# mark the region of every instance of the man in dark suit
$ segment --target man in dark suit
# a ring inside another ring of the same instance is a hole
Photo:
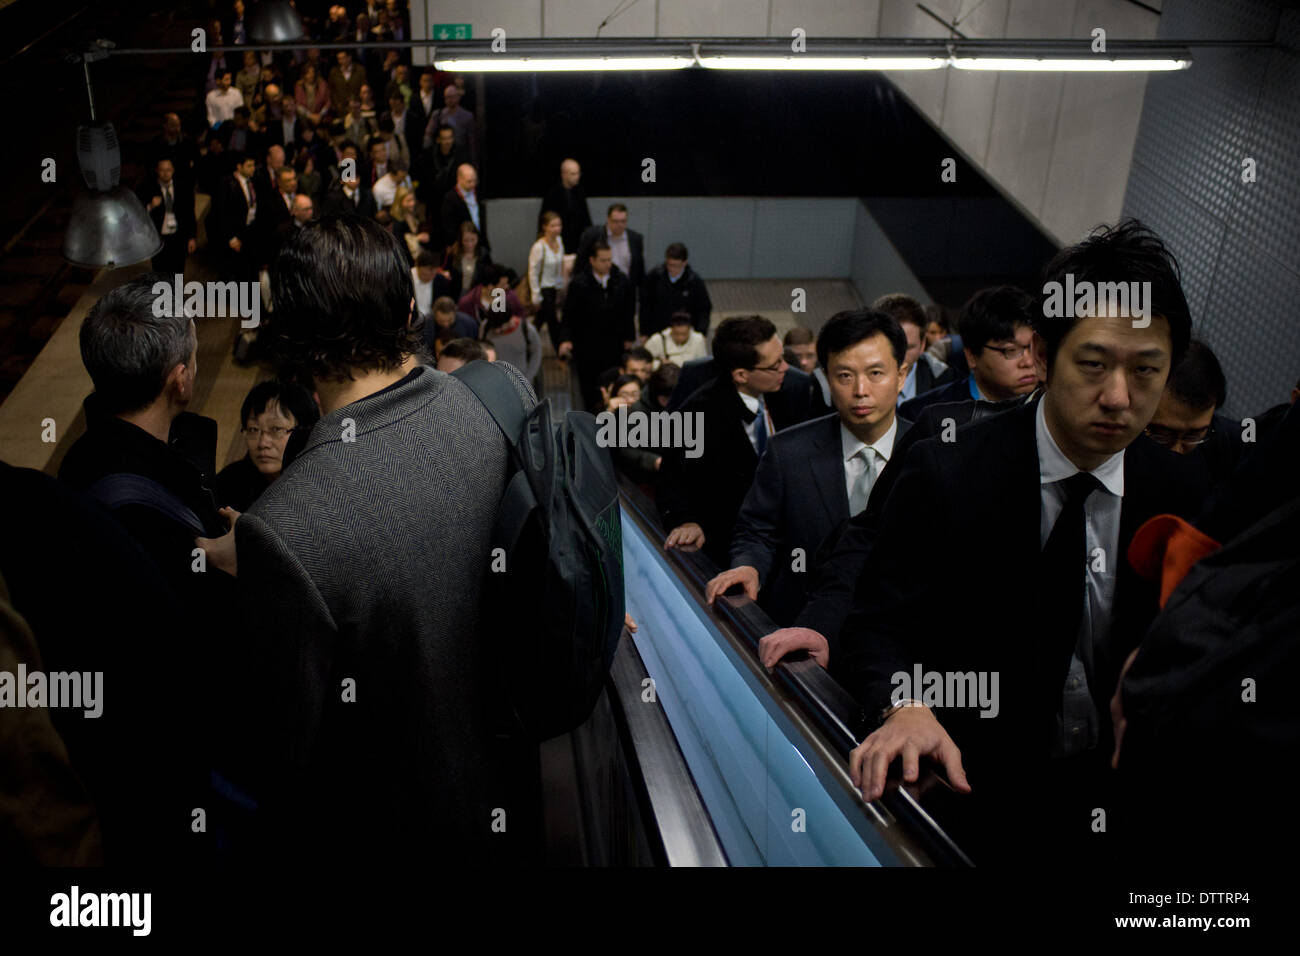
[[[778,391],[768,396],[765,401],[771,408],[780,410],[775,414],[784,421],[795,423],[809,420],[830,413],[833,409],[824,400],[816,378],[788,365]],[[696,391],[711,380],[715,374],[714,358],[710,357],[686,362],[681,370],[667,406],[668,411],[678,411]]]
[[[438,96],[434,69],[430,66],[420,73],[417,86],[407,102],[407,108],[410,114],[406,127],[413,132],[410,142],[412,157],[412,169],[420,169],[419,163],[420,155],[424,151],[423,138],[430,117],[438,107]],[[430,200],[420,197],[428,204]]]
[[[792,623],[808,597],[811,559],[829,533],[852,515],[864,509],[878,474],[893,457],[898,438],[909,425],[897,420],[895,411],[907,342],[897,322],[886,313],[872,309],[837,313],[825,324],[818,339],[819,360],[828,371],[836,413],[786,429],[770,438],[737,520],[732,541],[730,568],[709,581],[705,596],[710,602],[737,583],[781,626]]]
[[[924,307],[913,297],[903,293],[891,293],[880,297],[872,304],[872,308],[887,312],[900,324],[906,337],[907,349],[905,360],[906,369],[899,404],[956,380],[958,375],[941,361],[925,351],[927,318]]]
[[[473,221],[479,233],[479,245],[486,251],[490,249],[486,226],[486,209],[477,192],[478,178],[476,169],[472,164],[462,163],[456,170],[456,185],[443,196],[440,206],[440,223],[445,245],[451,245],[458,241],[461,224],[466,221]]]
[[[1226,401],[1226,379],[1217,358],[1209,346],[1198,340],[1193,340],[1184,359],[1172,373],[1147,430],[1148,437],[1174,452],[1200,460],[1214,483],[1222,482],[1233,472],[1244,451],[1240,423],[1218,413]]]
[[[374,218],[377,208],[373,195],[359,178],[354,181],[335,180],[330,186],[322,202],[322,216],[333,215],[359,216],[366,219]]]
[[[624,350],[635,345],[635,300],[630,281],[613,263],[609,246],[599,242],[593,248],[588,270],[574,277],[570,284],[565,306],[565,320],[557,333],[557,354],[562,358],[573,356],[584,399],[592,412],[603,410],[597,381],[601,372],[621,362]]]
[[[223,178],[219,193],[214,202],[215,220],[210,232],[214,247],[221,250],[223,258],[223,278],[241,281],[254,281],[257,276],[257,258],[255,246],[257,237],[256,219],[261,200],[253,181],[256,164],[251,156],[234,154],[234,173]]]
[[[148,160],[152,165],[164,157],[172,161],[175,178],[181,183],[188,183],[191,191],[193,191],[197,174],[197,166],[200,159],[200,150],[194,140],[183,133],[181,120],[178,114],[171,112],[164,115],[161,134],[149,143]]]
[[[550,188],[543,198],[539,216],[539,227],[541,214],[550,211],[560,214],[563,226],[561,237],[566,253],[576,252],[580,246],[581,236],[592,224],[584,188],[580,185],[581,169],[576,160],[567,157],[560,165],[560,181]]]
[[[647,337],[669,326],[673,313],[684,311],[691,314],[694,328],[707,338],[712,308],[711,300],[703,280],[693,271],[688,262],[688,251],[684,243],[674,242],[667,247],[664,262],[650,271],[646,277],[641,301],[640,332],[643,337]]]
[[[429,852],[458,865],[491,860],[515,837],[492,832],[493,810],[511,790],[493,777],[494,746],[487,638],[481,627],[480,595],[491,556],[491,532],[509,464],[508,444],[484,406],[460,380],[418,364],[419,328],[411,326],[412,282],[397,239],[373,221],[341,218],[306,225],[297,239],[305,273],[274,287],[277,336],[269,349],[275,362],[298,367],[306,354],[323,415],[296,460],[235,524],[238,607],[247,613],[248,631],[239,631],[251,682],[238,702],[258,715],[257,732],[247,743],[255,767],[248,784],[266,821],[259,856],[320,862],[336,854],[377,863]],[[526,409],[536,401],[522,374],[505,369]],[[340,841],[325,848],[318,835],[326,823]],[[429,594],[457,595],[455,600],[428,601]],[[313,281],[320,273],[338,277],[332,284]],[[355,430],[355,443],[340,442],[339,435]],[[462,820],[450,833],[441,820]],[[340,779],[338,766],[356,769]],[[410,507],[388,507],[401,497]]]
[[[880,798],[892,760],[904,756],[903,780],[916,780],[920,755],[942,763],[955,790],[969,794],[968,768],[981,791],[977,802],[1001,836],[999,813],[1008,812],[1005,787],[1028,776],[1039,784],[1023,831],[1036,841],[1099,849],[1090,808],[1106,807],[1111,736],[1108,705],[1122,663],[1156,613],[1158,591],[1123,559],[1136,528],[1156,513],[1194,514],[1201,502],[1161,468],[1170,456],[1152,457],[1153,445],[1136,441],[1154,412],[1168,374],[1187,348],[1191,320],[1175,262],[1159,238],[1131,219],[1060,252],[1046,268],[1045,284],[1072,275],[1074,283],[1150,282],[1146,315],[1117,308],[1062,319],[1035,311],[1034,364],[1047,383],[1041,400],[971,425],[949,440],[929,439],[913,446],[889,495],[876,539],[857,585],[852,615],[843,625],[840,678],[879,725],[851,755],[850,773],[868,801]],[[962,573],[947,581],[924,572],[931,543],[944,535],[972,551]]]
[[[680,410],[685,415],[699,415],[703,430],[702,455],[689,459],[681,448],[666,449],[661,467],[661,485],[657,502],[664,527],[669,530],[664,547],[693,551],[701,549],[721,568],[728,565],[733,527],[767,442],[778,430],[808,420],[809,396],[805,389],[800,400],[779,404],[768,400],[781,391],[783,379],[790,372],[775,325],[758,315],[729,318],[719,325],[713,344],[715,377],[691,395]]]
[[[455,187],[457,170],[465,161],[464,155],[456,144],[454,130],[449,126],[444,125],[437,130],[431,146],[422,150],[414,166],[414,176],[418,183],[416,190],[417,198],[428,208],[434,234],[442,236],[442,224],[440,220],[442,198]]]
[[[263,140],[269,146],[281,146],[290,162],[296,154],[300,138],[300,124],[296,103],[291,96],[286,102],[280,87],[273,83],[267,85],[264,92],[265,102],[254,117],[262,129]]]
[[[290,222],[293,217],[294,200],[297,192],[297,174],[292,166],[283,166],[278,170],[274,189],[266,195],[258,217],[258,223],[261,234],[261,265],[267,265],[278,251],[279,243],[277,236],[280,227]]]
[[[614,203],[609,207],[604,224],[590,226],[582,232],[577,249],[575,269],[586,269],[591,249],[598,240],[610,245],[615,264],[627,275],[639,295],[645,279],[644,238],[641,233],[628,229],[628,208],[622,203]],[[565,244],[566,251],[573,251]]]
[[[1030,349],[1033,332],[1033,299],[1021,289],[1012,286],[989,287],[976,292],[963,308],[959,322],[966,359],[972,371],[966,378],[954,381],[904,402],[900,407],[900,413],[914,421],[926,405],[976,399],[998,402],[1033,392],[1039,383]]]
[[[156,175],[145,183],[138,194],[163,241],[163,250],[151,260],[151,269],[169,276],[183,272],[187,257],[196,249],[196,218],[192,182],[187,188],[175,179],[173,162],[167,158],[160,158],[156,164]]]

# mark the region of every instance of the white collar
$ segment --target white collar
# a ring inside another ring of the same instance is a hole
[[[840,434],[843,457],[846,462],[859,453],[863,448],[870,447],[877,455],[885,461],[890,459],[897,432],[897,415],[894,419],[885,434],[875,442],[869,445],[860,440],[841,422]]]
[[[1050,484],[1070,477],[1080,471],[1063,453],[1046,424],[1045,414],[1046,394],[1039,400],[1035,415],[1035,426],[1040,485]],[[1124,452],[1122,450],[1107,459],[1090,473],[1097,478],[1105,489],[1117,497],[1124,497],[1124,474],[1123,470]]]
[[[763,404],[761,399],[749,395],[737,389],[737,393],[749,411],[757,415],[762,408]]]

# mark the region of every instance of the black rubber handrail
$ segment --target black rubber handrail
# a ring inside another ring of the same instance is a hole
[[[799,703],[801,712],[846,763],[850,752],[870,729],[867,717],[855,699],[818,664],[805,655],[780,661],[771,672],[771,677]],[[934,788],[951,789],[945,778],[931,767],[923,765],[918,783],[903,785],[893,780],[878,802],[903,825],[904,829],[936,865],[969,866],[974,864],[922,805],[923,795]],[[654,505],[636,485],[620,475],[621,494],[624,507],[642,529],[693,586],[693,596],[703,608],[706,582],[720,572],[715,563],[701,552],[666,551],[662,546],[666,536]],[[741,636],[757,660],[758,640],[778,627],[759,606],[746,597],[725,595],[710,608]]]

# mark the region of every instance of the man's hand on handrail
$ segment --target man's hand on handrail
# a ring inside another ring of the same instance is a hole
[[[786,655],[800,651],[807,651],[815,662],[825,669],[829,667],[829,647],[827,639],[819,632],[809,628],[790,627],[777,630],[763,637],[759,643],[758,651],[761,664],[770,670]]]
[[[884,791],[889,767],[900,754],[903,759],[903,781],[913,784],[919,778],[919,757],[926,756],[943,766],[954,789],[967,794],[971,789],[963,769],[959,749],[928,707],[908,704],[896,708],[881,727],[867,737],[850,755],[850,776],[854,786],[859,787],[868,802],[879,799]]]
[[[706,586],[705,595],[706,601],[711,605],[715,603],[716,599],[734,585],[739,584],[743,586],[744,592],[751,600],[757,600],[760,585],[757,569],[751,566],[741,566],[720,573],[709,581]]]

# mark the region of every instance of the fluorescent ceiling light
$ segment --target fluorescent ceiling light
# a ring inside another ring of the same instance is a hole
[[[815,70],[838,71],[873,70],[929,70],[942,68],[948,63],[945,57],[933,57],[841,56],[837,57],[800,55],[775,56],[702,55],[699,60],[702,66],[713,69],[750,70]]]
[[[503,55],[487,57],[435,59],[435,67],[440,70],[455,72],[552,72],[575,71],[633,71],[681,69],[693,66],[695,61],[691,55],[670,55],[627,57],[578,56],[574,57],[512,57]]]
[[[950,62],[954,68],[966,70],[1009,71],[1065,71],[1088,72],[1173,71],[1188,68],[1191,61],[1180,59],[1127,59],[1079,58],[979,57],[956,57]]]

